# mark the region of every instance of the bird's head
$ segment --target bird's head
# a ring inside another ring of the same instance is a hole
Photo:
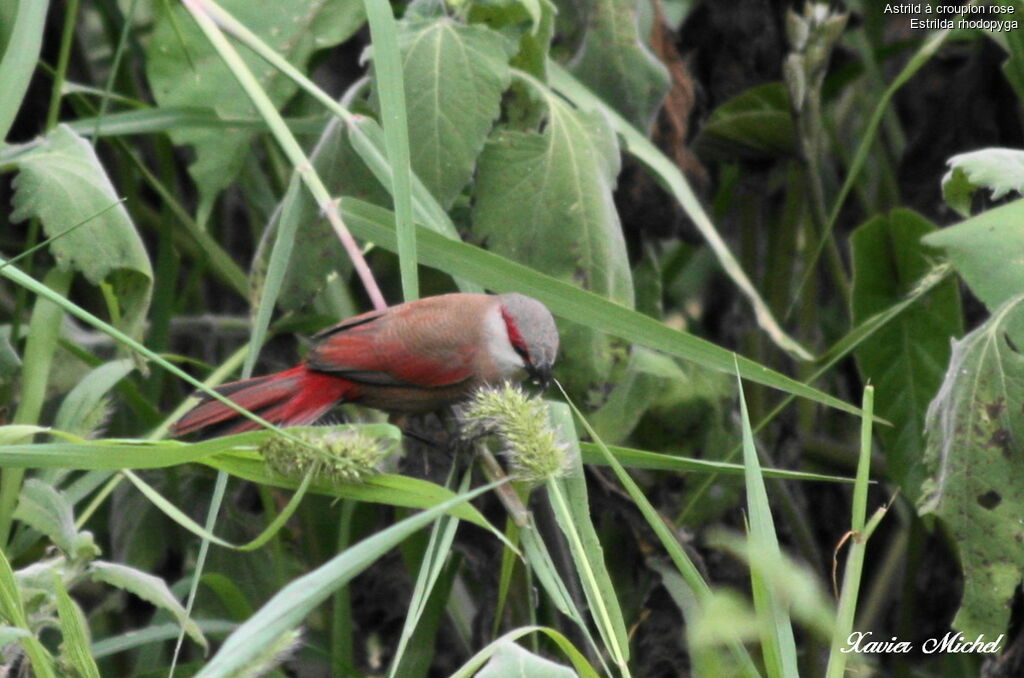
[[[546,389],[549,383],[559,344],[559,337],[553,316],[544,304],[530,297],[516,293],[500,294],[501,311],[512,347],[524,363],[524,368],[531,379]]]

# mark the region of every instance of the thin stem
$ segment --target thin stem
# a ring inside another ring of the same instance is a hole
[[[211,17],[210,11],[217,6],[208,0],[182,0],[182,4],[186,8],[235,77],[267,124],[275,138],[314,198],[344,247],[374,307],[378,309],[386,308],[387,304],[359,247],[342,219],[337,201],[332,198],[307,157],[272,102]]]

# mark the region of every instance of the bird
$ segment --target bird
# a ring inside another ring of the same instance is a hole
[[[214,391],[277,426],[299,426],[312,424],[339,403],[355,403],[381,410],[396,418],[440,410],[468,398],[479,387],[528,378],[546,388],[550,380],[560,340],[553,316],[543,303],[522,294],[451,293],[423,298],[357,315],[314,334],[312,348],[304,362],[278,373],[223,384]],[[216,436],[259,429],[261,425],[209,395],[174,424],[171,432],[176,437],[200,431]]]

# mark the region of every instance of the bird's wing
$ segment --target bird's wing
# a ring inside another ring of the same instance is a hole
[[[394,315],[386,310],[360,315],[319,333],[315,338],[319,340],[307,359],[307,365],[314,370],[331,373],[356,382],[384,386],[411,386],[425,388],[434,388],[454,385],[469,379],[473,373],[471,353],[459,350],[449,337],[441,335],[432,323],[407,322],[401,323],[405,331],[396,331]]]

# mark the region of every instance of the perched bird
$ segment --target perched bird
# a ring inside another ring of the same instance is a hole
[[[286,371],[221,385],[217,392],[272,423],[283,426],[311,424],[336,405],[345,402],[359,403],[397,415],[431,412],[462,400],[479,386],[527,376],[547,386],[560,341],[552,315],[540,301],[515,293],[496,295],[457,293],[425,298],[356,316],[314,335],[315,344],[306,361]],[[208,398],[176,422],[172,430],[175,437],[211,427],[218,435],[257,429],[259,425],[217,400]]]

